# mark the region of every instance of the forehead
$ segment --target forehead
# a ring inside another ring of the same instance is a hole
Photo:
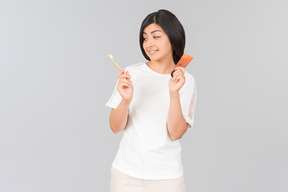
[[[154,23],[149,25],[143,30],[143,33],[148,34],[155,32],[160,32],[164,33],[163,29],[157,24]]]

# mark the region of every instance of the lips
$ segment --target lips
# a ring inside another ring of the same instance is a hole
[[[150,50],[148,51],[149,55],[153,55],[159,50]]]

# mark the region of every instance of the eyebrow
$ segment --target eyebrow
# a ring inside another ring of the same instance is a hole
[[[152,34],[156,32],[160,32],[163,33],[163,32],[159,30],[155,30],[150,33]],[[143,34],[147,35],[146,31],[145,33],[144,31]]]

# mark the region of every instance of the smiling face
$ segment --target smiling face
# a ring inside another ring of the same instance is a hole
[[[173,52],[172,47],[170,41],[168,37],[160,26],[154,23],[149,25],[144,29],[143,34],[143,40],[144,38],[143,44],[143,48],[145,52],[152,62],[153,61],[158,61],[172,59],[173,61]]]

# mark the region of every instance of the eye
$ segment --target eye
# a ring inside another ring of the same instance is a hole
[[[154,36],[154,39],[157,39],[161,37],[162,36]]]
[[[147,37],[143,37],[143,40],[146,41],[147,39]]]

